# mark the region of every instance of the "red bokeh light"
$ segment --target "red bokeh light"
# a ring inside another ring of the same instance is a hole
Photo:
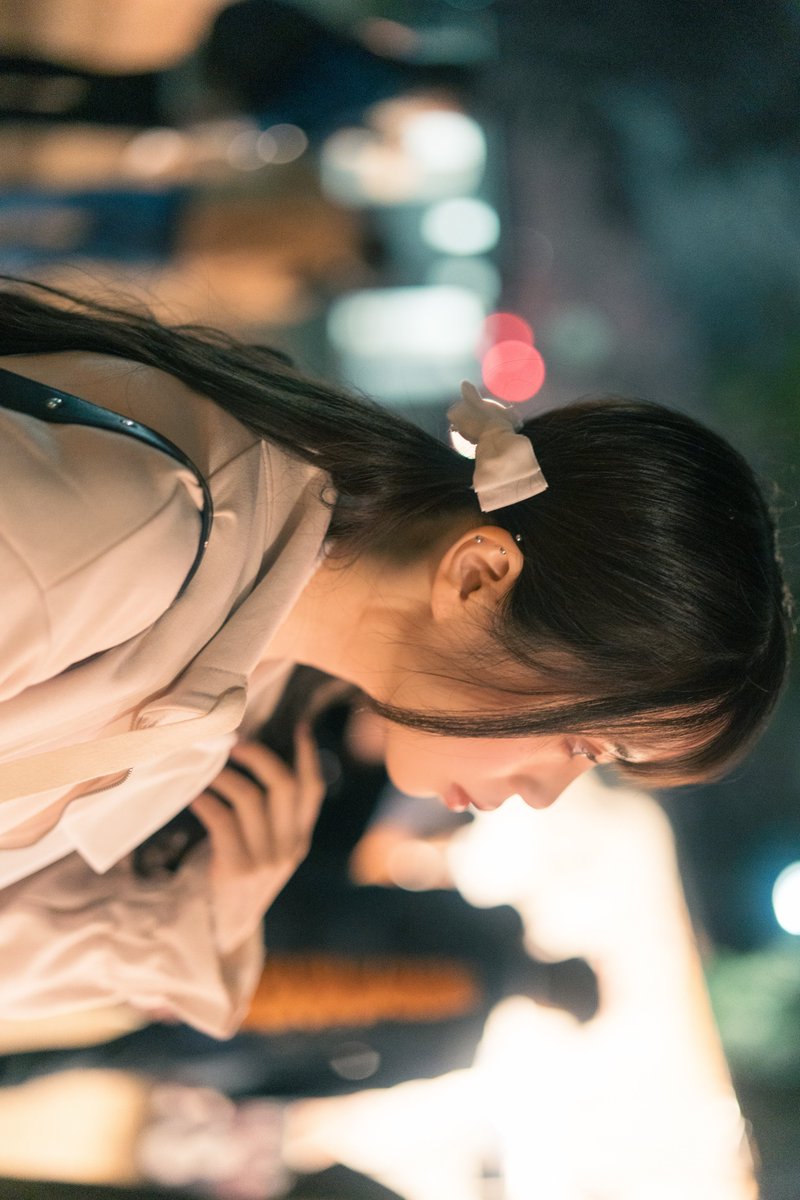
[[[535,347],[521,340],[506,340],[491,347],[483,357],[482,366],[482,375],[484,383],[497,398],[511,403],[524,402],[536,394],[544,382],[546,370],[543,358]]]
[[[502,342],[511,341],[517,341],[532,345],[534,341],[533,329],[523,318],[515,314],[506,312],[496,312],[489,315],[483,323],[478,356],[482,358],[492,346]]]

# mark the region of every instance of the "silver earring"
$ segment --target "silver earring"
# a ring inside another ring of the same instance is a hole
[[[522,540],[522,535],[518,533],[513,536],[515,537],[514,538],[515,542],[520,543]]]
[[[506,556],[507,552],[505,548],[501,547],[500,546],[499,552],[502,556]]]
[[[483,541],[483,537],[479,535],[476,535],[474,539],[477,543],[482,543]]]

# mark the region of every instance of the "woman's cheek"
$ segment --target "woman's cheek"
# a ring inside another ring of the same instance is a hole
[[[390,736],[386,748],[385,766],[391,782],[400,790],[410,795],[419,796],[429,796],[438,795],[448,782],[441,754],[434,755],[426,753],[408,738],[394,738]]]

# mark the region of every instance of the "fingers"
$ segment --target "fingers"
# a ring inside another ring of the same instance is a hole
[[[243,741],[234,747],[228,763],[192,806],[207,829],[215,849],[229,865],[257,864],[293,858],[298,862],[306,852],[325,791],[317,750],[310,729],[305,726],[298,729],[296,740],[297,765],[293,771],[274,753],[259,743]]]
[[[303,721],[297,726],[295,733],[296,773],[299,791],[299,811],[301,827],[309,833],[319,813],[327,789],[321,766],[319,752],[310,725]]]
[[[297,833],[298,785],[294,772],[275,754],[259,743],[243,742],[236,745],[231,754],[232,767],[223,773],[228,779],[234,776],[232,801],[242,822],[243,831],[256,854],[276,858],[291,855],[295,850],[298,842]],[[241,769],[245,770],[254,782],[241,775]]]
[[[311,835],[325,790],[314,741],[308,728],[297,730],[296,768],[290,769],[276,755],[259,743],[242,742],[233,749],[228,764],[191,806],[208,831],[212,851],[210,869],[215,927],[218,942],[225,952],[239,945],[256,928],[258,921],[308,852]]]
[[[286,821],[281,817],[287,807],[292,808],[293,776],[283,762],[274,754],[259,744],[242,742],[234,746],[227,765],[214,782],[213,786],[230,803],[241,828],[242,836],[252,858],[259,861],[279,858],[292,850],[287,837]]]
[[[205,827],[209,837],[216,862],[233,871],[244,870],[247,865],[247,859],[241,837],[227,805],[211,792],[207,791],[196,798],[189,807]]]
[[[264,789],[290,785],[294,778],[294,772],[285,764],[281,758],[261,743],[253,741],[239,741],[232,749],[230,759],[245,769]]]
[[[241,841],[243,853],[254,860],[268,857],[273,843],[270,828],[269,814],[264,787],[228,764],[214,780],[204,796],[210,795],[216,800],[221,820],[226,819],[231,828],[235,830]]]

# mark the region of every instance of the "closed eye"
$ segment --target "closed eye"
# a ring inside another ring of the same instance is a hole
[[[645,757],[636,755],[620,743],[605,742],[603,747],[599,749],[593,747],[582,740],[575,740],[567,739],[567,745],[570,757],[584,756],[594,764],[606,763],[622,765],[645,761]]]
[[[581,756],[585,757],[594,764],[598,764],[600,758],[596,753],[583,743],[579,742],[573,743],[568,741],[569,753],[569,757],[573,758]]]

